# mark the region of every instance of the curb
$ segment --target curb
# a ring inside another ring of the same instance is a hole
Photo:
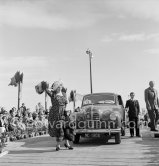
[[[0,153],[0,157],[2,157],[7,154],[8,154],[8,151],[3,151],[5,152]]]
[[[32,138],[44,135],[47,135],[48,133],[48,131],[40,131],[38,132],[34,132],[30,134],[23,134],[19,137],[13,136],[15,137],[10,136],[6,137],[5,142],[13,142],[19,140],[27,139],[28,138]]]
[[[145,131],[143,131],[142,134],[142,138],[147,138],[151,139],[155,138],[159,138],[159,132],[154,132],[147,130]]]
[[[155,138],[159,138],[159,132],[151,132],[151,137]]]

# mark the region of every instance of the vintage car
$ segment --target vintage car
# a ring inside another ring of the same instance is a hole
[[[124,125],[125,119],[125,111],[122,99],[123,98],[119,95],[114,93],[95,93],[91,94],[88,94],[83,96],[82,104],[80,109],[76,112],[74,113],[75,125],[75,136],[74,143],[79,143],[80,137],[100,137],[105,136],[107,142],[110,138],[115,137],[115,142],[116,144],[120,144],[121,140],[121,135],[125,135],[125,129]]]

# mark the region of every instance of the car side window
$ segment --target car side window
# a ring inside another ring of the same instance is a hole
[[[118,102],[120,106],[121,104],[124,108],[124,105],[122,99],[120,95],[118,95]]]

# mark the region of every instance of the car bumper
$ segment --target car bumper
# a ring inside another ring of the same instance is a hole
[[[117,129],[97,129],[99,130],[95,129],[75,129],[75,133],[78,134],[92,133],[98,133],[100,134],[105,133],[110,133],[108,134],[115,133],[120,133],[121,132],[121,128]]]

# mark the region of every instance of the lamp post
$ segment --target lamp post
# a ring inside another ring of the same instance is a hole
[[[90,68],[90,85],[91,93],[93,93],[92,86],[92,72],[91,59],[93,58],[92,53],[89,49],[87,49],[86,54],[90,55],[89,56]]]

